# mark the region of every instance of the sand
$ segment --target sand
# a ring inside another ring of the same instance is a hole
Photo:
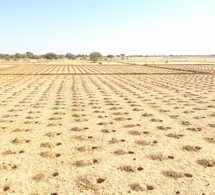
[[[67,61],[61,62],[12,63],[6,69],[4,61],[0,67],[0,194],[43,194],[47,195],[74,194],[176,194],[184,195],[192,194],[202,194],[211,195],[215,193],[215,65],[198,63],[175,64],[167,63],[148,63],[140,62],[135,65],[125,64],[121,62],[102,65],[71,62]],[[133,63],[131,59],[129,63]]]

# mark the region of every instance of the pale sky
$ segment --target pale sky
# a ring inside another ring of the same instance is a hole
[[[54,52],[58,54],[64,54],[69,52],[75,54],[88,54],[94,51],[100,52],[104,55],[112,54],[141,55],[206,55],[215,54],[215,0],[0,0],[0,53],[10,53],[8,54],[31,52],[35,54],[42,54],[50,52]]]

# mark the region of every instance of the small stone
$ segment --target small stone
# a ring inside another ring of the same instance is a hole
[[[137,167],[139,168],[136,170],[140,171],[144,169],[142,167]]]
[[[98,163],[98,160],[97,159],[93,159],[93,163]]]
[[[188,178],[192,177],[192,175],[188,173],[183,174],[187,177],[190,177]]]
[[[3,190],[6,191],[8,191],[10,188],[11,187],[5,186]]]
[[[147,185],[147,190],[153,190],[155,188],[153,186]]]
[[[97,179],[97,183],[101,183],[105,181],[107,179],[99,178]]]
[[[53,177],[55,177],[59,175],[58,171],[57,173],[56,171],[54,174],[53,172]]]

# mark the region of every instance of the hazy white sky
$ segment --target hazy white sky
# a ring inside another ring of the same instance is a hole
[[[38,0],[34,1],[24,0],[0,0],[0,16],[1,20],[0,27],[0,53],[24,53],[28,51],[38,54],[43,54],[49,52],[54,52],[60,54],[64,54],[68,52],[76,54],[88,54],[93,51],[98,51],[105,55],[110,54],[119,54],[124,53],[127,55],[135,54],[142,55],[168,55],[173,54],[177,55],[184,54],[192,55],[209,54],[215,54],[215,0],[101,0]]]

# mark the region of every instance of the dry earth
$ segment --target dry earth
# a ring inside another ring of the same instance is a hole
[[[106,65],[96,65],[46,64],[21,64],[1,66],[0,71],[1,84],[0,89],[0,194],[32,195],[41,194],[49,195],[74,194],[145,194],[213,195],[215,191],[215,65],[205,64],[183,64],[173,65],[169,64],[133,65],[112,64]]]

